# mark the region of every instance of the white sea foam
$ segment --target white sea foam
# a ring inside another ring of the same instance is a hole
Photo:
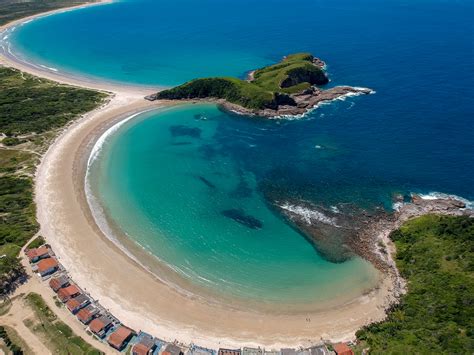
[[[416,193],[410,193],[410,197],[415,195],[425,200],[448,199],[454,199],[463,202],[466,206],[467,209],[474,209],[474,201],[471,201],[462,197],[456,195],[443,193],[439,192],[430,192],[426,194]],[[398,211],[399,211],[401,207],[405,205],[407,203],[398,201],[399,202],[394,202],[392,205],[393,210]]]
[[[302,206],[294,205],[287,203],[282,204],[284,205],[280,205],[281,208],[295,214],[300,216],[304,219],[307,224],[312,224],[312,221],[315,221],[331,225],[336,227],[340,227],[336,222],[334,218],[329,217],[318,211],[312,210],[308,208]]]
[[[425,200],[445,199],[449,199],[449,198],[458,200],[466,204],[466,208],[473,209],[474,209],[474,201],[471,201],[462,197],[456,195],[443,193],[441,192],[430,192],[427,194],[416,194],[412,193],[411,195],[416,195]]]
[[[50,67],[43,65],[40,64],[39,66],[43,68],[51,71],[58,72],[58,69],[54,68],[55,67]]]
[[[368,88],[360,87],[353,87],[353,88],[362,91],[356,92],[350,92],[340,96],[331,100],[322,101],[313,107],[307,110],[305,113],[297,115],[283,115],[272,117],[273,119],[277,119],[294,120],[301,119],[307,117],[311,113],[324,105],[328,105],[335,101],[345,101],[349,97],[353,97],[362,95],[366,95],[362,90],[370,90],[369,94],[375,94],[376,91]]]

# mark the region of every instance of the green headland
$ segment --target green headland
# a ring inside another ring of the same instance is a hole
[[[168,89],[147,97],[152,100],[156,99],[179,100],[208,99],[222,100],[226,107],[242,113],[264,116],[295,115],[304,113],[322,101],[328,101],[350,93],[360,93],[369,94],[371,90],[345,86],[322,90],[316,87],[327,84],[329,80],[325,70],[325,63],[321,60],[308,53],[299,53],[286,56],[279,63],[261,68],[250,73],[247,80],[230,77],[221,77],[196,79],[176,87]]]

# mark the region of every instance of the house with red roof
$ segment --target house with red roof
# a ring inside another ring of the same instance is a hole
[[[49,275],[52,274],[58,270],[59,266],[58,262],[53,258],[49,257],[39,261],[35,266],[36,271],[40,274],[41,278]]]
[[[135,344],[132,348],[132,355],[149,355],[153,353],[156,348],[156,345],[154,337],[144,332],[140,331],[138,335],[137,336],[137,340]]]
[[[335,351],[337,355],[354,355],[354,353],[353,351],[347,344],[343,343],[340,343],[333,345],[334,351]]]
[[[70,299],[80,294],[80,292],[79,288],[75,285],[71,285],[60,289],[57,294],[59,299],[64,303],[68,301]]]
[[[50,257],[50,249],[45,246],[41,246],[43,247],[28,249],[25,253],[31,263],[34,263],[42,259],[44,259]]]
[[[79,295],[75,297],[70,299],[66,302],[66,306],[69,310],[71,313],[75,314],[81,309],[85,307],[90,304],[90,300],[87,296],[83,294],[79,294]]]
[[[94,319],[90,322],[89,326],[89,330],[97,336],[101,338],[103,338],[108,330],[113,326],[113,323],[111,319],[106,316],[102,316]]]
[[[90,322],[99,314],[99,310],[95,307],[91,305],[89,305],[79,310],[77,314],[77,318],[84,324],[88,324]]]
[[[116,349],[120,351],[126,346],[135,333],[134,332],[134,331],[124,326],[121,326],[118,328],[109,336],[108,341],[109,345]]]
[[[53,290],[54,292],[58,292],[59,289],[65,287],[69,285],[69,279],[66,275],[62,275],[62,276],[54,278],[51,278],[50,282],[49,280],[49,285]]]

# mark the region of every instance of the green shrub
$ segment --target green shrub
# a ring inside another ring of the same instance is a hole
[[[386,321],[372,324],[358,331],[356,335],[362,346],[370,345],[371,353],[415,353],[460,354],[474,353],[474,276],[472,268],[474,261],[474,219],[466,217],[451,217],[430,215],[411,220],[390,235],[397,248],[396,260],[398,269],[408,284],[408,293],[401,298],[400,303],[390,310]]]

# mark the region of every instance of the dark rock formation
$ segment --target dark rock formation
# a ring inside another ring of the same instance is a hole
[[[220,213],[226,217],[232,219],[235,221],[252,229],[259,229],[263,227],[263,223],[259,220],[252,216],[245,214],[245,212],[239,209],[228,209],[230,210],[225,210]]]

